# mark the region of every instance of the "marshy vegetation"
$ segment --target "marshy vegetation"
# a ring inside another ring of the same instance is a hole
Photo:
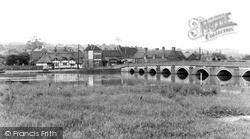
[[[2,88],[0,94],[0,100],[3,110],[0,115],[1,121],[10,121],[6,126],[41,126],[64,127],[64,138],[68,139],[77,138],[245,138],[250,137],[250,133],[245,126],[250,127],[249,125],[239,125],[218,121],[217,118],[226,116],[245,115],[250,114],[250,105],[248,101],[250,96],[246,94],[229,94],[221,93],[216,88],[210,89],[205,89],[195,85],[166,84],[143,86],[144,85],[130,86],[126,85],[120,86],[103,86],[89,87],[82,85],[66,85],[50,84],[37,84],[33,85],[25,84],[12,84]]]

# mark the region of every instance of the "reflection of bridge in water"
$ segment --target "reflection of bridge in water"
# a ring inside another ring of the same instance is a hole
[[[80,84],[90,86],[98,86],[102,85],[106,86],[121,85],[132,85],[143,84],[143,85],[172,83],[189,84],[195,84],[199,85],[202,83],[203,86],[208,88],[215,87],[219,87],[222,92],[250,92],[250,82],[244,77],[236,77],[224,78],[224,76],[206,76],[208,77],[203,76],[201,81],[199,76],[187,74],[175,74],[143,73],[145,74],[139,73],[134,73],[132,74],[128,72],[122,72],[115,74],[62,74],[58,73],[54,74],[37,74],[31,75],[27,74],[18,76],[6,75],[0,77],[0,84],[6,83],[10,81],[13,82],[30,83],[34,84],[38,83],[45,84],[49,82],[59,84],[66,85],[73,84],[71,85]]]
[[[221,80],[220,77],[214,76],[209,76],[204,79],[201,81],[197,76],[191,75],[185,75],[185,76],[180,74],[180,75],[171,74],[165,75],[167,74],[154,74],[156,75],[149,74],[145,74],[133,73],[135,74],[127,73],[122,73],[122,77],[125,79],[135,79],[143,81],[144,80],[151,81],[155,81],[177,83],[196,84],[200,85],[202,82],[202,85],[206,85],[225,86],[246,86],[246,87],[250,86],[250,82],[245,79],[242,77],[233,77],[228,80]]]
[[[144,84],[148,84],[167,83],[190,84],[203,85],[203,87],[210,87],[208,88],[215,87],[219,87],[222,92],[234,92],[232,93],[241,92],[249,92],[250,90],[250,82],[245,79],[242,77],[233,77],[228,80],[223,81],[219,78],[221,77],[214,76],[210,76],[206,77],[203,81],[198,78],[200,76],[190,75],[186,75],[186,76],[175,74],[141,74],[137,73],[131,74],[132,73],[123,72],[122,75],[123,82],[126,83],[135,84],[133,83],[135,82],[139,83]],[[128,82],[132,80],[135,81],[133,82]]]
[[[208,75],[215,76],[235,76],[246,77],[250,77],[250,63],[246,62],[210,62],[184,61],[180,61],[182,62],[177,62],[157,63],[146,63],[130,64],[125,66],[121,68],[122,71],[134,73],[135,72],[137,72],[141,74],[146,73],[151,73],[176,74],[182,74],[197,75],[210,76]]]

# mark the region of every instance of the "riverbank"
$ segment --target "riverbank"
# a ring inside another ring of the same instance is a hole
[[[121,72],[121,69],[119,68],[113,68],[107,67],[109,68],[97,68],[81,69],[55,69],[46,71],[40,70],[5,70],[5,72],[4,73],[0,73],[1,74],[14,74],[31,73],[87,73],[91,74],[100,73],[117,73]]]
[[[0,100],[3,110],[0,117],[2,121],[8,121],[3,126],[60,126],[64,127],[64,136],[66,139],[83,138],[234,138],[246,138],[250,137],[249,124],[232,123],[221,120],[222,117],[249,115],[250,113],[249,94],[232,94],[222,93],[215,89],[203,90],[200,86],[190,85],[166,84],[162,85],[146,86],[139,85],[135,86],[109,86],[87,87],[83,85],[74,85],[62,86],[55,83],[50,85],[45,83],[40,85],[16,84],[7,85],[1,88]]]

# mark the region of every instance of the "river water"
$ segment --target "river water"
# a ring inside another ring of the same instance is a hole
[[[182,74],[178,75],[168,74],[162,75],[164,74],[143,74],[135,73],[133,74],[125,72],[114,74],[91,74],[61,73],[53,73],[41,74],[33,73],[11,74],[0,74],[0,84],[8,84],[17,82],[22,83],[29,84],[50,83],[48,82],[59,84],[82,84],[88,86],[95,86],[106,85],[104,86],[113,85],[135,85],[140,84],[147,85],[151,84],[156,85],[160,83],[168,83],[191,84],[195,84],[204,86],[209,87],[216,87],[220,88],[222,92],[230,92],[235,93],[250,92],[250,83],[249,78],[238,77],[212,76],[207,76],[199,77],[201,76]]]

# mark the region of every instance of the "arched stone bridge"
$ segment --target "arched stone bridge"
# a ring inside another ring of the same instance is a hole
[[[193,75],[198,74],[206,74],[212,76],[241,76],[250,76],[250,62],[207,62],[187,61],[180,61],[182,62],[177,62],[157,63],[140,63],[124,65],[121,69],[121,71],[131,72],[148,73],[159,73],[178,74],[189,74]]]

